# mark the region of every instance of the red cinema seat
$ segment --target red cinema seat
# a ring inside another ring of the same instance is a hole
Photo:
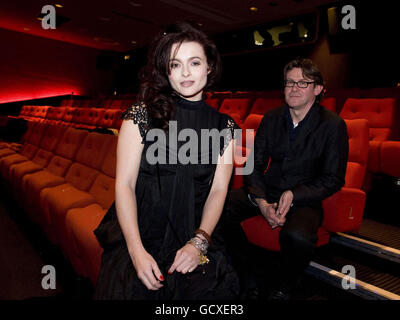
[[[390,176],[400,178],[400,141],[383,141],[381,147],[380,157],[381,169],[382,173],[386,174]]]
[[[38,150],[40,142],[44,133],[47,129],[48,125],[38,123],[32,127],[32,130],[26,142],[23,146],[20,153],[16,153],[5,156],[0,159],[0,171],[3,177],[7,181],[9,181],[8,174],[9,176],[9,169],[12,165],[23,162],[27,161],[33,158]]]
[[[71,127],[67,127],[55,150],[55,155],[52,159],[47,167],[43,170],[27,174],[22,179],[21,187],[24,197],[24,201],[23,203],[26,211],[33,222],[39,222],[41,213],[40,204],[40,192],[45,188],[50,188],[65,183],[65,176],[74,159],[77,152],[88,132],[89,131],[76,129]]]
[[[210,98],[212,97],[205,99],[205,102],[210,106],[217,110],[219,109],[220,105],[220,99],[218,98]]]
[[[249,111],[251,100],[250,98],[227,98],[222,101],[219,111],[219,112],[227,114],[231,116],[239,126],[241,124],[247,115]]]
[[[326,108],[327,109],[335,113],[337,113],[337,108],[336,104],[337,102],[335,97],[328,97],[323,99],[320,104]]]
[[[361,189],[366,170],[368,155],[368,138],[369,130],[368,121],[364,119],[346,120],[347,129],[349,137],[349,154],[345,180],[345,186],[337,192],[323,201],[324,218],[322,226],[318,229],[318,239],[317,246],[322,246],[329,242],[331,232],[344,232],[356,230],[361,226],[365,203],[366,196],[365,192]],[[274,251],[280,251],[279,237],[280,227],[272,229],[264,217],[260,215],[250,218],[242,222],[242,227],[250,243]]]
[[[368,171],[373,173],[377,172],[381,172],[380,159],[380,149],[382,142],[390,139],[392,132],[394,122],[395,100],[391,98],[373,99],[360,99],[348,98],[345,103],[340,114],[343,119],[367,119],[370,125],[369,142]]]
[[[107,109],[104,113],[102,117],[98,122],[98,126],[104,128],[110,128],[119,129],[118,123],[121,118],[122,112],[121,110],[117,109]]]
[[[76,110],[78,110],[77,108],[73,107],[66,107],[65,110],[61,123],[66,125],[69,126],[73,126],[73,121]]]
[[[15,194],[18,199],[25,197],[22,192],[22,180],[24,175],[42,170],[44,168],[48,165],[54,156],[54,152],[60,139],[63,135],[66,128],[63,126],[49,125],[47,129],[44,133],[40,143],[39,148],[32,160],[16,164],[10,167],[9,178]]]
[[[241,126],[242,130],[242,143],[243,147],[246,147],[246,143],[248,146],[253,145],[254,141],[255,134],[260,124],[263,117],[263,115],[259,114],[249,114],[244,121]],[[254,130],[252,131],[254,132],[250,131],[249,130]]]
[[[251,107],[250,114],[258,114],[263,115],[267,112],[273,109],[283,105],[284,103],[283,99],[279,98],[265,98],[261,97],[256,99]]]
[[[67,246],[67,252],[72,265],[77,273],[82,276],[87,277],[95,284],[100,270],[101,261],[101,257],[103,250],[99,244],[93,232],[102,220],[107,210],[111,205],[115,198],[115,184],[116,154],[117,138],[110,147],[101,169],[101,173],[97,178],[93,185],[91,193],[96,197],[97,202],[81,208],[74,208],[69,210],[66,217]]]
[[[40,222],[50,241],[65,248],[65,215],[70,208],[82,207],[97,202],[92,193],[89,193],[93,183],[100,172],[99,171],[109,147],[111,141],[116,136],[91,132],[85,138],[81,145],[79,150],[76,155],[75,160],[69,168],[65,176],[65,183],[54,187],[42,189],[40,193],[40,201],[41,217]]]

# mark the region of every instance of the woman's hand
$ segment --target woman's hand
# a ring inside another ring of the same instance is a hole
[[[190,244],[187,244],[179,250],[177,252],[173,263],[168,271],[168,274],[172,274],[175,270],[182,273],[182,274],[186,274],[187,272],[191,272],[198,266],[199,262],[199,250]]]
[[[159,282],[165,280],[161,273],[155,260],[147,251],[143,250],[143,251],[139,253],[131,254],[131,258],[139,279],[140,279],[145,286],[150,290],[157,290],[164,286]]]

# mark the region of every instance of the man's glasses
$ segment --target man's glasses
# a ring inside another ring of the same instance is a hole
[[[314,81],[306,81],[302,80],[295,82],[297,81],[289,80],[285,80],[284,82],[284,86],[286,87],[290,87],[290,88],[294,86],[295,85],[297,85],[298,88],[307,88],[309,84],[314,83]]]

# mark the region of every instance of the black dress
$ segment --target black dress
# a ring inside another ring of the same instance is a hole
[[[238,278],[227,259],[218,225],[212,235],[212,243],[207,253],[210,263],[198,267],[191,273],[184,274],[174,271],[171,276],[167,274],[168,268],[172,265],[176,252],[186,244],[200,224],[203,208],[211,187],[216,167],[216,158],[223,153],[238,126],[229,116],[218,112],[203,101],[192,102],[180,98],[176,104],[175,121],[167,132],[166,146],[154,144],[155,139],[148,136],[148,121],[146,109],[136,104],[123,113],[123,119],[131,119],[138,124],[144,146],[136,186],[136,197],[138,212],[138,222],[141,239],[146,250],[156,261],[165,279],[162,288],[156,291],[148,290],[137,277],[117,218],[114,203],[110,208],[95,232],[96,237],[103,248],[102,263],[94,299],[186,299],[190,300],[203,299],[232,299],[237,296],[239,289]],[[200,139],[202,129],[216,129],[223,134],[207,146]],[[193,133],[193,129],[199,137],[198,141],[193,140],[189,143],[178,133]],[[193,152],[198,160],[192,160],[186,165],[182,159],[182,155],[189,156],[197,145],[199,152]],[[160,160],[156,163],[148,157],[153,154]],[[178,128],[173,133],[173,128]]]

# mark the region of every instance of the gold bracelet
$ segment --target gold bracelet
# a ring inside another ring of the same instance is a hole
[[[209,262],[209,260],[206,255],[205,255],[200,251],[199,252],[200,261],[199,264],[200,265],[208,264]]]

